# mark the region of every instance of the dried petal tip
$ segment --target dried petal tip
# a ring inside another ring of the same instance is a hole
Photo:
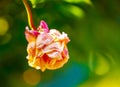
[[[38,29],[41,31],[43,30],[43,31],[48,33],[49,31],[49,30],[48,26],[44,20],[43,19],[40,23],[40,25]]]
[[[39,32],[35,30],[29,30],[28,26],[26,27],[25,36],[28,42],[34,41],[37,36],[38,36]]]

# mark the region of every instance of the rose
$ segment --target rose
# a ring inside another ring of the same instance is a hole
[[[62,35],[58,30],[54,29],[49,30],[47,24],[42,20],[39,27],[38,26],[37,30],[30,30],[28,29],[30,28],[26,27],[25,35],[28,42],[27,50],[28,54],[27,58],[28,60],[28,62],[30,66],[35,68],[38,69],[42,69],[40,70],[45,71],[47,69],[52,69],[50,70],[56,69],[61,67],[68,61],[69,57],[67,46],[67,43],[70,41],[66,33],[62,32]]]

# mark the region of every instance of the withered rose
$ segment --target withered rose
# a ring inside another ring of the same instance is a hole
[[[27,50],[28,54],[27,58],[28,60],[28,64],[32,67],[33,67],[37,69],[41,69],[41,71],[46,71],[44,70],[49,69],[51,70],[56,69],[61,67],[68,61],[69,57],[67,46],[66,46],[69,41],[70,41],[66,33],[62,32],[62,35],[58,30],[54,29],[50,29],[49,31],[47,24],[42,20],[39,27],[38,26],[37,30],[30,30],[28,29],[30,28],[26,27],[25,35],[28,42]]]

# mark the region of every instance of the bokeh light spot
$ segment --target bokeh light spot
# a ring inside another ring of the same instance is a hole
[[[31,85],[37,85],[39,83],[40,79],[40,74],[37,70],[30,69],[26,70],[23,74],[23,78],[25,82]]]
[[[102,57],[99,57],[98,61],[98,65],[96,69],[95,68],[95,73],[99,75],[102,75],[108,72],[110,68],[110,66],[106,59],[105,58],[101,56]]]
[[[6,33],[8,30],[9,26],[8,22],[5,18],[1,17],[0,18],[0,35],[2,35],[6,34]]]
[[[11,34],[7,33],[6,36],[5,34],[1,41],[0,45],[3,45],[9,43],[12,37]]]
[[[98,53],[94,54],[92,53],[90,56],[89,64],[91,71],[92,71],[98,75],[103,75],[107,73],[107,71],[108,73],[110,69],[110,65],[106,57]]]
[[[118,80],[113,77],[114,78],[105,78],[99,82],[97,83],[95,87],[120,87],[120,85],[119,80]]]

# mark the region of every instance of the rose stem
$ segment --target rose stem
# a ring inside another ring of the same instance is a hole
[[[28,4],[26,0],[22,0],[27,12],[28,20],[29,25],[32,30],[36,30],[35,26],[34,25],[32,17],[32,13]]]

